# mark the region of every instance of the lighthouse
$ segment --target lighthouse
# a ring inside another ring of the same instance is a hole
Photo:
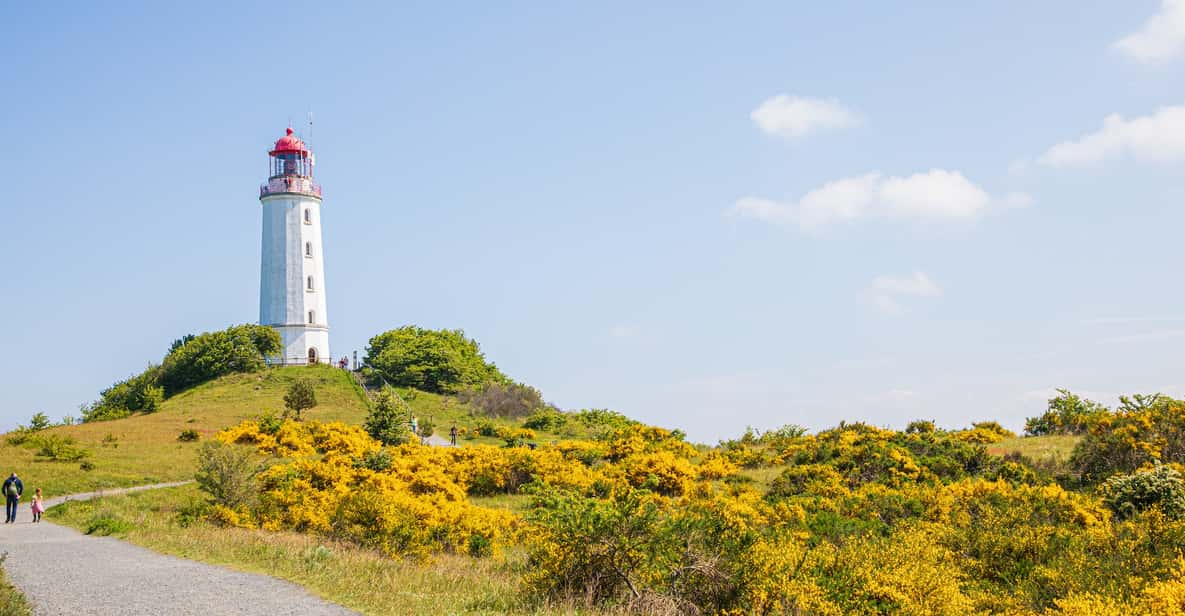
[[[329,336],[321,227],[322,190],[314,180],[314,155],[304,142],[288,127],[286,135],[277,140],[269,155],[268,181],[261,185],[259,198],[262,208],[262,237],[259,323],[278,330],[282,340],[282,353],[268,361],[283,364],[309,364],[330,361]]]

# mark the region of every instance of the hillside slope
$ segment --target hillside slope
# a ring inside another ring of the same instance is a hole
[[[323,421],[361,422],[367,414],[366,398],[347,372],[324,366],[275,368],[256,373],[231,375],[196,387],[166,400],[158,412],[117,420],[51,428],[41,434],[70,437],[91,453],[87,460],[94,465],[93,470],[83,470],[79,462],[54,462],[38,457],[36,449],[0,441],[0,458],[6,466],[0,470],[4,475],[14,471],[21,476],[28,491],[40,486],[47,495],[81,492],[97,489],[192,479],[195,468],[195,452],[200,442],[179,442],[177,438],[183,430],[196,430],[203,441],[229,425],[268,412],[281,412],[284,407],[283,397],[289,384],[299,378],[309,378],[315,383],[318,406],[306,413],[307,417]]]

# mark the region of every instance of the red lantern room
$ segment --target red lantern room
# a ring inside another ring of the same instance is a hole
[[[275,142],[274,148],[269,153],[269,181],[261,187],[261,197],[271,194],[284,193],[294,193],[321,196],[321,188],[313,182],[314,156],[304,142],[294,134],[293,128],[289,127],[285,135]]]
[[[273,151],[269,152],[271,163],[269,178],[273,178],[281,176],[295,176],[312,177],[313,169],[311,153],[301,139],[294,134],[293,128],[288,128],[285,136],[276,141]]]

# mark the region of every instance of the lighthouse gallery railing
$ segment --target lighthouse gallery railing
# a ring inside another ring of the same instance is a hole
[[[311,178],[295,176],[272,177],[267,183],[261,185],[260,190],[260,197],[272,194],[291,193],[296,193],[312,195],[318,197],[322,197],[322,189],[320,185],[313,182]]]

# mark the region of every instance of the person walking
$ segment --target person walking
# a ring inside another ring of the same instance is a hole
[[[6,501],[6,523],[15,523],[17,509],[20,497],[23,493],[23,484],[14,471],[9,478],[5,481],[0,489],[4,494]]]
[[[457,444],[457,436],[458,432],[455,424],[453,424],[450,430],[450,437],[451,445],[455,447]]]
[[[33,523],[39,523],[45,510],[41,488],[36,488],[34,496],[31,503],[31,509],[33,516]]]

